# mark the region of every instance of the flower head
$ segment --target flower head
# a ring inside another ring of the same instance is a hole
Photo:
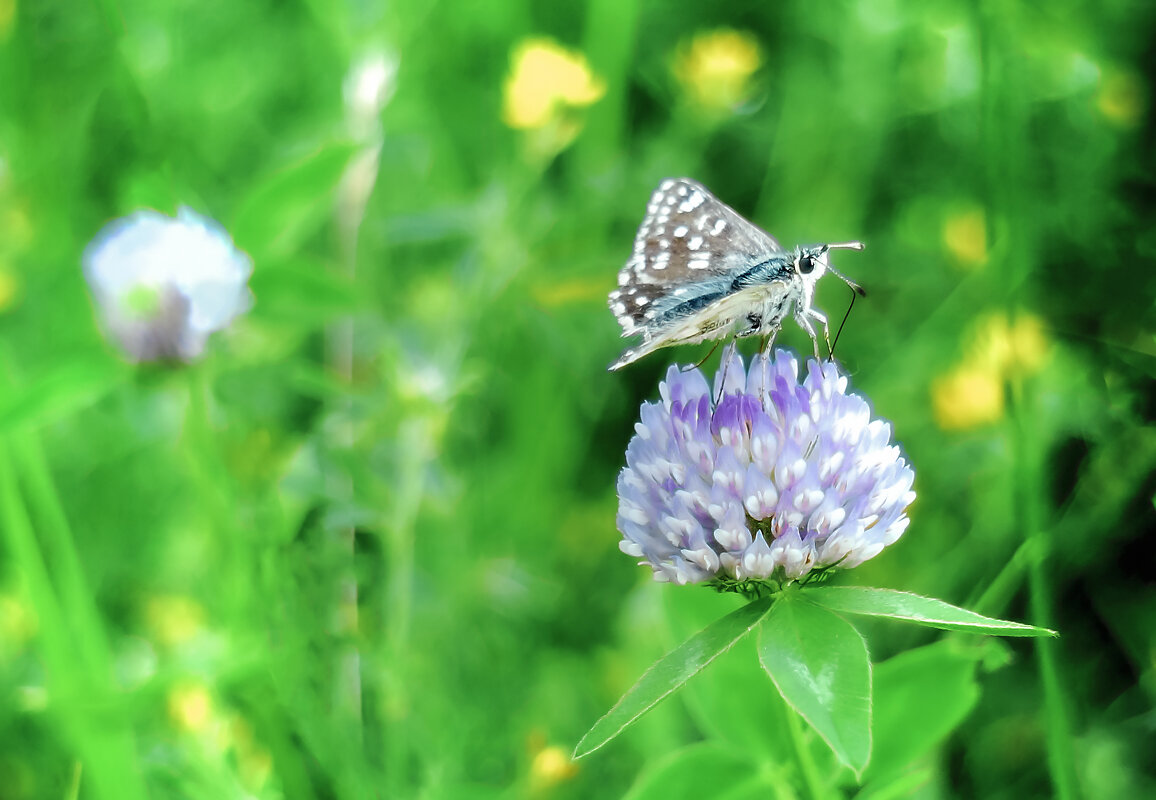
[[[758,41],[749,33],[724,29],[697,34],[690,42],[681,46],[675,57],[672,71],[691,101],[704,110],[715,112],[729,112],[747,100],[750,93],[750,79],[763,63]]]
[[[1019,312],[1013,319],[1003,313],[995,313],[980,318],[971,336],[971,341],[965,359],[945,374],[936,378],[931,385],[932,404],[937,423],[945,430],[964,430],[996,422],[1003,417],[1005,409],[1005,386],[1008,381],[1027,376],[1041,369],[1048,357],[1049,345],[1043,321],[1030,313]]]
[[[504,85],[503,120],[513,129],[530,130],[543,128],[554,122],[568,109],[586,107],[600,99],[605,92],[605,84],[592,73],[583,54],[571,51],[546,38],[534,38],[520,42],[512,57],[511,71]]]
[[[84,257],[85,274],[105,328],[132,360],[143,361],[166,359],[191,359],[200,355],[210,334],[227,326],[235,316],[246,311],[252,302],[247,284],[253,266],[247,255],[235,248],[227,233],[213,221],[182,207],[175,220],[153,210],[144,210],[108,224],[87,248]]]
[[[718,579],[722,581],[792,580],[828,566],[855,567],[901,537],[909,522],[906,509],[914,499],[914,473],[891,440],[890,424],[872,418],[866,400],[846,392],[847,382],[835,365],[809,361],[807,377],[799,381],[797,360],[784,350],[775,351],[773,360],[759,354],[748,371],[732,347],[724,357],[712,391],[700,370],[684,371],[673,365],[660,387],[661,402],[644,404],[618,480],[620,548],[652,568],[657,580],[683,584]]]

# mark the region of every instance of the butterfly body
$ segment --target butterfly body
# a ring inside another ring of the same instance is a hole
[[[786,252],[775,239],[740,216],[696,182],[685,178],[664,180],[652,196],[635,240],[633,254],[618,275],[619,288],[611,292],[608,301],[626,336],[642,335],[642,343],[626,350],[609,369],[616,370],[662,347],[697,343],[730,335],[774,337],[784,318],[790,312],[811,337],[818,355],[817,337],[809,320],[818,320],[826,327],[826,318],[812,306],[815,282],[831,267],[827,261],[829,249],[862,249],[860,242],[802,247]]]

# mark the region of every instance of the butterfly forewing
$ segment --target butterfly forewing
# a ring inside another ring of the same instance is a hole
[[[676,290],[685,297],[693,287],[706,287],[737,274],[783,250],[775,239],[745,219],[697,182],[684,178],[664,180],[653,193],[635,239],[632,255],[618,275],[619,288],[610,293],[609,304],[626,335],[645,332],[649,313],[652,317],[656,309],[670,304],[672,293]]]

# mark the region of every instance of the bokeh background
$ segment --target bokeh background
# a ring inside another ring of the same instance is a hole
[[[803,796],[750,649],[740,648],[605,749],[572,764],[572,745],[657,656],[736,602],[703,589],[659,586],[616,547],[614,483],[640,402],[654,396],[667,363],[698,361],[707,347],[661,352],[618,374],[604,371],[622,346],[606,301],[653,187],[665,176],[691,175],[787,244],[862,239],[868,247],[834,262],[866,287],[837,348],[853,384],[893,426],[917,472],[913,523],[901,543],[839,580],[926,593],[986,613],[1059,628],[1057,642],[954,636],[896,625],[864,625],[880,682],[875,755],[864,786],[820,759],[830,797],[1146,797],[1156,795],[1156,609],[1154,359],[1153,5],[1139,2],[956,1],[448,3],[0,0],[0,798],[426,798]],[[84,248],[107,221],[147,206],[171,214],[183,204],[219,221],[254,261],[254,305],[193,364],[131,365],[101,335],[80,266]],[[816,304],[839,320],[850,293],[828,278]],[[778,343],[808,352],[809,340],[790,322]]]

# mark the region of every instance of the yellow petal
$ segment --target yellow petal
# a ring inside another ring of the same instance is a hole
[[[545,127],[567,108],[585,107],[599,100],[605,92],[605,84],[592,73],[583,55],[566,49],[549,39],[536,38],[527,40],[518,45],[513,54],[511,71],[505,82],[503,96],[503,121],[512,128],[525,130]]]
[[[718,111],[732,109],[747,99],[750,78],[761,65],[761,52],[756,39],[749,33],[723,29],[698,34],[677,53],[673,67],[675,76],[692,102],[705,108]]]

